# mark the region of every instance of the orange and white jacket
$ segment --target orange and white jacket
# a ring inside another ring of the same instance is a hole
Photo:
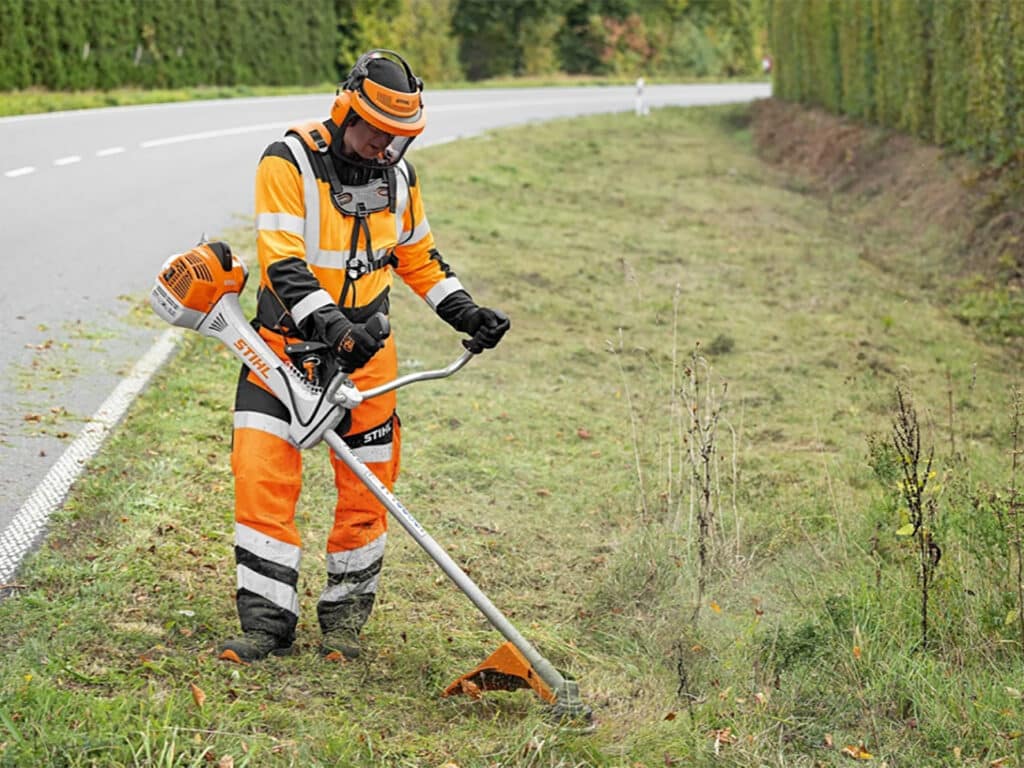
[[[436,248],[413,165],[403,159],[390,171],[371,170],[334,164],[344,189],[368,184],[389,190],[390,202],[362,218],[344,213],[332,194],[328,163],[335,163],[324,139],[337,129],[331,121],[293,128],[284,139],[272,143],[261,157],[256,174],[255,207],[260,280],[257,319],[263,328],[312,340],[320,324],[311,320],[318,311],[338,307],[352,322],[363,322],[377,311],[388,313],[388,296],[395,273],[434,310],[448,295],[465,290]]]

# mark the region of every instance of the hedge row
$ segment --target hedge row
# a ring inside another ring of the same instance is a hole
[[[953,147],[1001,164],[1024,155],[1024,3],[1019,0],[772,0],[769,15],[769,38],[774,57],[774,94],[781,99],[818,105],[836,113],[845,114],[908,132],[928,141]]]
[[[326,2],[319,0],[151,0],[0,0],[0,91],[39,86],[54,90],[106,89],[125,86],[176,87],[199,84],[222,85],[257,84],[277,85],[308,84],[337,79],[341,29],[335,20],[341,17],[334,5],[350,6],[348,1]]]
[[[402,51],[427,82],[568,72],[594,75],[727,76],[753,73],[759,64],[755,49],[763,43],[764,0],[543,0],[179,0],[0,0],[0,92],[38,86],[55,92],[126,87],[171,88],[201,85],[304,85],[335,81],[347,70],[357,53],[373,46]]]

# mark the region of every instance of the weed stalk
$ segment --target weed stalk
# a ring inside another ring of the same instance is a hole
[[[691,360],[684,372],[689,384],[682,389],[689,420],[687,431],[691,474],[691,507],[695,508],[698,531],[697,535],[698,569],[697,599],[692,618],[697,620],[706,590],[707,578],[712,558],[712,547],[716,524],[715,514],[716,488],[714,481],[716,446],[716,431],[721,409],[721,401],[717,399],[711,386],[710,367],[707,361],[700,353],[699,341],[691,354]],[[699,373],[702,369],[708,372],[704,395],[701,396],[701,381]],[[723,384],[722,393],[723,398],[727,390],[727,384]]]
[[[1022,651],[1024,649],[1024,556],[1024,543],[1022,543],[1021,516],[1021,504],[1018,496],[1017,481],[1018,462],[1021,452],[1022,411],[1024,411],[1024,398],[1020,389],[1015,387],[1013,391],[1013,407],[1011,465],[1008,508],[1009,516],[1013,522],[1014,532],[1012,543],[1017,563],[1016,579],[1017,597],[1017,616]]]
[[[933,576],[941,555],[941,550],[934,540],[933,527],[935,512],[935,499],[925,499],[925,490],[930,476],[935,449],[929,448],[923,472],[921,470],[922,454],[919,423],[916,411],[911,401],[904,394],[901,387],[896,387],[897,409],[893,422],[893,443],[901,462],[903,478],[901,485],[902,492],[908,508],[913,537],[917,546],[921,595],[921,628],[922,648],[928,648],[928,608],[929,592]]]

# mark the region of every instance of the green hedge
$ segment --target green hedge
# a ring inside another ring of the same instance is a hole
[[[301,0],[123,0],[0,0],[0,90],[15,90],[35,86],[53,90],[107,89],[128,86],[173,88],[191,85],[303,85],[335,80],[338,76],[339,54],[342,49],[337,13],[352,6],[347,1]]]
[[[1000,163],[1023,156],[1024,143],[1024,3],[1020,0],[772,0],[769,16],[769,41],[775,62],[774,93],[778,98],[814,105],[890,127]]]
[[[147,0],[0,0],[0,92],[36,87],[56,91],[105,90],[128,87],[170,89],[194,86],[303,86],[338,80],[358,53],[374,46],[402,51],[427,82],[568,72],[592,75],[706,77],[748,75],[757,72],[767,0],[519,0]],[[820,5],[830,15],[838,0],[821,0]]]

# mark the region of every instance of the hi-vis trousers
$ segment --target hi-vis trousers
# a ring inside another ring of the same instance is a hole
[[[263,630],[285,642],[293,642],[299,613],[298,583],[302,543],[294,518],[302,480],[302,454],[287,438],[289,411],[243,367],[236,392],[231,466],[235,479],[235,556],[237,568],[237,605],[242,631]],[[357,630],[368,617],[377,589],[386,540],[387,510],[328,447],[338,493],[333,526],[327,539],[327,583],[317,603],[320,626],[326,631],[340,624],[356,625]],[[399,468],[400,438],[394,391],[361,403],[338,428],[348,446],[392,490]],[[361,391],[391,380],[397,375],[397,357],[391,337],[367,365],[349,376]],[[283,359],[285,338],[265,330],[260,333]]]

